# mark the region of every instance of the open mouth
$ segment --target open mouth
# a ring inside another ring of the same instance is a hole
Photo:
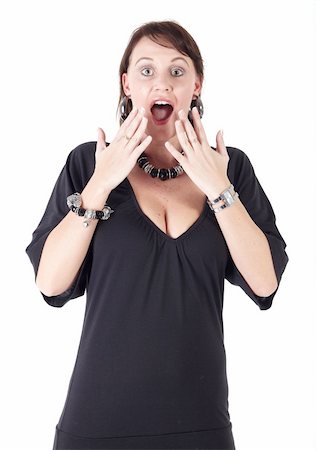
[[[165,101],[161,100],[155,102],[151,108],[151,112],[155,123],[159,124],[163,124],[167,122],[171,115],[173,111],[173,106],[169,103]]]

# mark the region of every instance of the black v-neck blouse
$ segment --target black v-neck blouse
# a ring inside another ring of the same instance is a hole
[[[43,295],[45,301],[51,306],[60,307],[70,300],[86,294],[86,308],[79,348],[64,407],[58,425],[59,429],[77,436],[97,438],[149,435],[224,428],[230,425],[228,406],[228,391],[222,317],[224,281],[240,286],[259,308],[264,310],[270,308],[275,292],[267,298],[256,296],[235,267],[216,219],[206,203],[198,219],[177,238],[170,237],[154,224],[141,210],[129,181],[126,177],[110,194],[107,203],[115,210],[108,221],[99,221],[85,259],[72,288],[60,295],[50,297]],[[57,181],[43,216],[26,251],[31,260],[36,275],[44,242],[51,231],[68,212],[66,197],[75,192],[81,192],[93,173],[96,142],[88,142],[78,146],[71,152]],[[288,260],[285,250],[286,245],[275,224],[275,216],[270,203],[256,177],[252,166],[246,154],[237,148],[227,147],[229,157],[228,176],[252,218],[265,234],[270,246],[277,278],[279,283]]]

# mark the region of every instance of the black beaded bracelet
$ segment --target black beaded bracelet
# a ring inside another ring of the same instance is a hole
[[[76,192],[67,197],[67,204],[71,211],[72,211],[79,216],[85,217],[83,224],[84,227],[87,227],[91,219],[107,220],[114,211],[106,203],[101,211],[81,208],[82,200],[80,194]]]

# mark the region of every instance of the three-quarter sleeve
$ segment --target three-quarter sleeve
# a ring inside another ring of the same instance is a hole
[[[31,243],[26,247],[26,252],[30,259],[33,266],[36,277],[42,252],[46,239],[50,233],[66,215],[69,211],[66,200],[67,196],[75,192],[81,192],[88,180],[89,174],[93,169],[92,162],[92,147],[90,143],[80,145],[70,152],[67,158],[66,162],[59,175],[56,182],[43,215],[37,227],[33,233]],[[89,274],[91,258],[91,251],[89,246],[88,251],[74,282],[70,288],[61,294],[54,296],[48,296],[41,292],[44,299],[50,306],[61,307],[68,301],[84,294]],[[89,157],[87,165],[87,156]]]
[[[228,166],[228,176],[230,180],[239,194],[240,199],[250,216],[256,224],[264,233],[268,241],[272,256],[273,263],[278,283],[277,289],[268,297],[260,297],[254,293],[235,265],[230,255],[229,256],[226,272],[226,278],[231,284],[240,286],[249,297],[263,310],[270,308],[274,297],[277,291],[284,271],[288,261],[288,256],[285,251],[286,244],[276,225],[276,218],[270,202],[255,174],[254,169],[249,159],[245,153],[239,149],[231,147],[227,147],[230,158]]]

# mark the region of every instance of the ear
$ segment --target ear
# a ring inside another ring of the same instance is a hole
[[[202,89],[203,79],[203,78],[197,75],[195,80],[194,89],[193,95],[199,96]]]
[[[130,89],[129,84],[128,77],[127,73],[123,73],[122,76],[122,80],[121,78],[123,90],[126,96],[130,96]]]

